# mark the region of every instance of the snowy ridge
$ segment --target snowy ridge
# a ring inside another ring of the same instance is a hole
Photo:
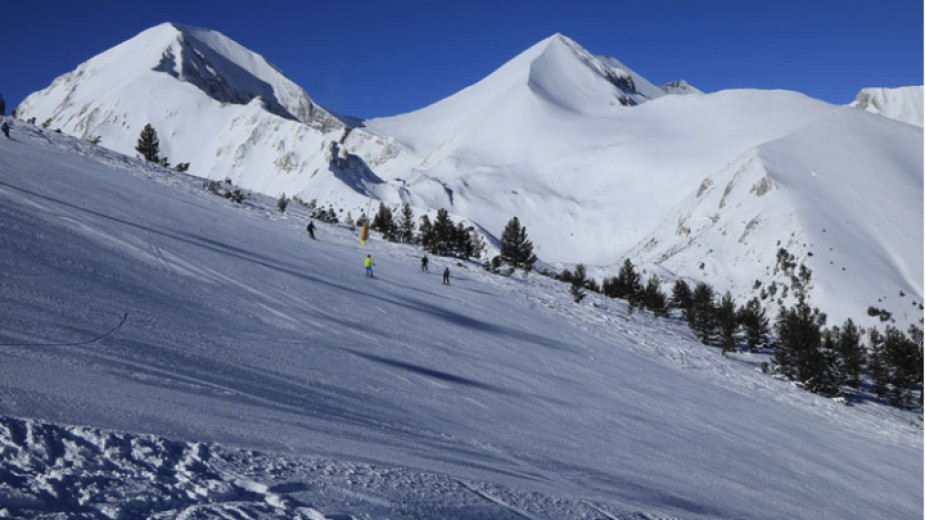
[[[773,311],[779,302],[792,305],[797,295],[790,278],[798,273],[784,272],[777,264],[777,253],[782,247],[813,272],[808,288],[809,300],[829,315],[835,325],[850,317],[864,326],[876,326],[880,322],[864,313],[869,305],[888,309],[902,329],[919,322],[923,297],[921,238],[923,234],[922,181],[921,130],[910,132],[909,127],[844,108],[784,138],[757,147],[716,174],[705,179],[697,193],[688,198],[654,233],[629,255],[670,272],[684,272],[688,266],[702,264],[699,275],[721,291],[730,290],[743,302],[776,284],[778,290],[765,301]],[[851,170],[874,172],[878,175],[853,175]]]
[[[916,415],[862,400],[845,406],[766,376],[757,367],[767,354],[733,354],[727,359],[697,342],[684,322],[628,312],[625,302],[590,295],[581,306],[573,303],[564,284],[539,276],[500,278],[472,265],[434,257],[431,271],[452,270],[452,285],[444,288],[436,275],[419,272],[418,250],[373,239],[365,249],[346,227],[319,225],[317,242],[305,238],[306,213],[296,207],[280,215],[272,197],[254,195],[239,207],[202,189],[202,179],[165,170],[68,137],[14,123],[12,141],[0,140],[0,224],[0,273],[0,354],[0,440],[4,447],[0,494],[23,498],[15,512],[104,514],[114,498],[154,515],[158,503],[192,515],[330,518],[770,518],[916,518],[922,516],[921,421]],[[63,499],[62,486],[87,484],[84,510]],[[376,259],[376,280],[364,279],[361,260],[369,252]],[[155,495],[134,486],[157,469]],[[196,497],[173,494],[172,485],[198,493]],[[776,171],[770,150],[767,171]]]
[[[919,86],[911,86],[896,88],[867,88],[859,92],[856,99],[850,106],[909,124],[922,127],[925,116],[925,87]]]
[[[678,95],[697,94],[702,94],[703,92],[689,84],[686,80],[677,80],[660,86],[660,88],[668,94]]]
[[[152,77],[152,72],[163,73],[197,89],[215,101],[240,105],[248,104],[256,97],[262,98],[268,111],[307,124],[318,121],[333,125],[338,123],[332,115],[316,105],[304,91],[271,65],[265,59],[217,32],[180,24],[164,23],[144,31],[133,38],[83,63],[74,72],[59,76],[48,89],[30,95],[20,106],[20,118],[36,117],[39,123],[48,118],[72,132],[81,129],[90,134],[101,121],[109,121],[115,114],[102,103],[104,97],[114,97],[124,105],[127,101],[138,105],[140,100],[128,97],[139,92],[130,89],[132,85]],[[158,90],[150,89],[154,103],[168,102]],[[135,107],[123,107],[121,111],[126,112]]]

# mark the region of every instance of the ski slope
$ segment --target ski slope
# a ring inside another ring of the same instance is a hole
[[[148,122],[158,130],[162,154],[173,163],[188,162],[193,174],[220,180],[229,178],[242,187],[272,196],[293,195],[348,211],[357,219],[373,199],[397,209],[407,202],[418,215],[441,208],[478,229],[494,247],[506,223],[515,215],[527,227],[538,257],[559,269],[583,262],[598,280],[614,275],[626,258],[667,280],[707,281],[721,293],[730,289],[740,306],[757,294],[755,284],[789,283],[768,268],[782,244],[819,276],[809,301],[840,322],[848,317],[866,326],[879,324],[865,312],[871,304],[893,314],[900,329],[922,319],[922,87],[863,90],[852,106],[900,121],[896,123],[789,91],[745,89],[703,93],[681,80],[659,88],[615,58],[593,54],[563,34],[555,34],[529,47],[474,84],[438,102],[409,113],[363,121],[329,112],[260,56],[214,30],[164,22],[88,60],[28,97],[17,110],[17,116],[79,138],[101,138],[101,146],[132,156],[140,130]],[[727,179],[751,157],[769,149],[778,167],[768,178],[786,193],[754,201],[746,193],[737,198],[744,207],[706,205],[727,200],[726,196],[700,198],[705,186],[731,187]],[[811,182],[798,178],[820,169],[828,170],[828,182]],[[836,237],[826,231],[849,226],[864,228]],[[832,184],[852,189],[841,197],[832,197]],[[765,301],[770,313],[792,300]],[[845,281],[863,272],[863,284]],[[789,187],[774,178],[797,179]]]
[[[563,284],[536,276],[508,278],[487,274],[475,265],[432,257],[431,274],[420,273],[417,249],[373,239],[363,248],[346,227],[320,225],[314,242],[303,231],[308,215],[297,206],[280,215],[273,198],[254,195],[239,207],[202,189],[203,179],[167,171],[72,138],[13,122],[12,140],[0,139],[0,442],[0,514],[34,518],[146,516],[153,518],[495,518],[728,518],[887,519],[922,518],[922,417],[865,401],[848,406],[804,392],[759,372],[761,356],[742,354],[726,358],[696,342],[683,322],[627,313],[624,303],[591,295],[576,306]],[[361,262],[367,253],[375,259],[376,279],[364,278]],[[453,285],[441,286],[439,274],[448,264]]]

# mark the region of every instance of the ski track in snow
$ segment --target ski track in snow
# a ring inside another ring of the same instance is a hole
[[[307,212],[296,206],[280,216],[271,197],[253,196],[238,208],[202,189],[202,179],[166,171],[79,141],[17,124],[11,142],[0,141],[0,248],[0,356],[0,515],[34,518],[298,518],[338,520],[369,518],[484,519],[525,518],[921,518],[922,457],[921,416],[866,402],[847,407],[759,373],[765,355],[739,354],[723,360],[716,349],[699,345],[683,321],[627,311],[626,303],[591,294],[577,306],[564,284],[536,275],[505,277],[487,274],[474,263],[433,258],[434,274],[451,265],[453,286],[440,287],[438,275],[417,273],[419,250],[373,239],[365,250],[346,227],[319,224],[319,241],[304,245]],[[377,280],[365,280],[359,261],[370,250],[377,262]]]

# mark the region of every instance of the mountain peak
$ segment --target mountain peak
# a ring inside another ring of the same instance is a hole
[[[570,38],[560,33],[555,33],[521,54],[530,61],[529,85],[534,92],[555,104],[582,113],[593,113],[613,105],[632,106],[663,96],[664,92],[614,58],[594,55]]]
[[[150,74],[166,74],[184,84],[192,86],[213,100],[225,105],[246,105],[259,96],[264,100],[267,111],[284,118],[326,128],[343,126],[344,122],[331,113],[316,105],[307,93],[261,56],[216,31],[173,22],[166,22],[145,30],[134,37],[84,62],[73,72],[60,76],[47,89],[33,94],[23,102],[20,113],[30,113],[43,120],[48,118],[72,121],[74,106],[79,114],[90,113],[108,98],[116,97],[116,92],[139,91],[149,92],[155,82],[161,82],[163,77]],[[164,96],[188,96],[184,88],[162,83],[160,87]]]

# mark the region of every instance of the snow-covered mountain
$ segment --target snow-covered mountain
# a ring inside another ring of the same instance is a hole
[[[614,58],[594,55],[559,33],[530,47],[482,80],[441,101],[411,113],[362,121],[327,112],[258,56],[213,31],[165,23],[85,63],[24,102],[17,113],[75,136],[102,136],[102,145],[132,156],[140,128],[149,121],[158,129],[164,153],[173,162],[191,162],[191,172],[217,179],[230,178],[243,187],[272,195],[286,193],[359,214],[373,198],[391,204],[410,203],[418,214],[444,207],[496,238],[512,215],[521,218],[541,260],[552,263],[585,263],[612,275],[625,257],[665,275],[711,281],[746,298],[756,281],[771,285],[778,242],[794,243],[807,229],[838,229],[861,213],[872,229],[887,229],[896,221],[921,220],[922,128],[882,124],[877,118],[842,115],[845,109],[790,91],[733,90],[704,94],[681,80],[658,87]],[[856,267],[868,280],[863,284],[819,284],[812,294],[823,311],[830,301],[859,312],[903,287],[910,300],[922,301],[921,256],[922,234],[904,228],[909,241],[899,244],[884,239],[841,241],[842,255],[872,261]],[[881,197],[857,197],[854,205],[830,198],[825,183],[802,183],[799,198],[832,204],[822,212],[789,196],[764,198],[744,214],[707,209],[703,186],[729,186],[728,176],[747,164],[762,172],[767,149],[773,149],[781,169],[769,174],[773,180],[837,164],[837,183],[863,193],[882,193],[882,179],[892,179],[890,206],[903,213],[880,211]],[[748,241],[724,241],[722,252],[707,244],[707,227],[721,233],[720,218],[746,218],[734,226],[742,227],[772,208],[762,205],[772,200],[787,217],[751,226]],[[876,91],[861,107],[908,120],[917,96],[921,116],[921,86],[909,92]],[[678,238],[679,220],[696,220],[694,214],[717,221]],[[898,154],[889,159],[875,144],[890,137],[907,144],[888,148]],[[847,118],[829,139],[822,134],[833,118]],[[816,255],[809,263],[821,278],[826,267]],[[819,254],[809,243],[792,254]]]
[[[363,200],[379,181],[358,160],[349,166],[337,143],[348,132],[353,119],[337,116],[316,104],[304,91],[258,55],[214,31],[165,22],[81,64],[75,71],[59,77],[46,89],[29,96],[17,110],[18,116],[71,135],[86,138],[100,137],[102,146],[134,157],[139,133],[148,122],[158,131],[161,153],[173,163],[190,162],[192,172],[217,179],[231,178],[247,188],[270,194],[305,192],[310,183],[313,192],[327,196],[342,191],[351,192],[356,200]]]
[[[925,92],[925,87],[918,86],[895,88],[867,88],[858,93],[856,100],[852,102],[851,106],[895,120],[922,127],[925,116],[925,103],[923,99]]]
[[[899,123],[843,107],[789,135],[751,149],[717,173],[706,178],[698,189],[676,208],[655,231],[629,254],[673,273],[686,273],[693,264],[699,271],[697,279],[706,280],[721,290],[731,289],[741,300],[766,293],[766,302],[794,303],[801,284],[807,296],[838,324],[849,317],[866,325],[876,325],[876,319],[863,315],[868,306],[886,309],[904,326],[921,319],[923,259],[922,244],[924,218],[922,200],[908,194],[923,194],[922,132]],[[811,271],[811,279],[795,284],[801,264]],[[787,258],[777,253],[785,249]]]
[[[67,136],[14,121],[10,140],[0,137],[0,446],[0,517],[38,519],[186,518],[459,520],[532,518],[537,520],[620,519],[909,519],[922,517],[922,416],[862,399],[846,405],[799,389],[760,372],[768,354],[735,353],[725,357],[698,342],[683,321],[629,311],[625,302],[591,294],[578,306],[564,284],[538,275],[506,277],[489,274],[473,263],[434,257],[431,274],[419,272],[417,248],[372,239],[362,248],[348,227],[319,224],[317,241],[306,237],[307,212],[296,204],[281,215],[273,197],[254,195],[238,206],[203,189],[203,179],[166,170]],[[780,164],[833,129],[811,127],[809,139],[793,137],[756,149],[763,166],[742,173],[743,192],[764,169],[775,187],[762,196],[813,202],[786,186],[795,181]],[[901,124],[858,112],[835,112],[829,126],[857,124],[858,118],[874,118],[890,132]],[[361,261],[370,252],[376,261],[376,279],[365,279]],[[831,172],[819,165],[815,179],[834,189]],[[732,206],[752,196],[734,189],[726,204]],[[449,266],[453,285],[443,286],[437,273]]]

